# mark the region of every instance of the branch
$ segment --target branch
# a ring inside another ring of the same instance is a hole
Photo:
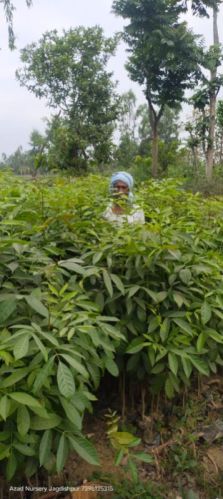
[[[13,13],[15,9],[15,7],[11,0],[0,0],[0,4],[2,2],[5,13],[5,16],[8,27],[8,41],[9,47],[11,50],[15,49],[15,37],[13,25]],[[26,0],[26,3],[29,8],[32,4],[32,0]]]
[[[157,118],[157,122],[160,120],[163,114],[165,106],[165,104],[162,104],[158,113]]]
[[[146,93],[146,98],[149,104],[149,106],[154,115],[155,119],[156,117],[156,112],[152,102],[151,92],[149,88],[147,86]]]

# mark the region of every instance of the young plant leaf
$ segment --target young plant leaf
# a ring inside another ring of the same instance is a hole
[[[27,410],[26,406],[19,406],[17,410],[17,426],[18,432],[21,436],[25,436],[28,432],[30,427],[30,415],[28,409]]]
[[[95,448],[90,441],[83,437],[71,436],[67,437],[69,438],[70,443],[73,448],[77,453],[79,455],[86,461],[90,464],[93,465],[100,465],[100,464],[97,452]]]
[[[43,434],[43,435],[40,442],[39,451],[39,460],[40,466],[42,466],[46,464],[49,461],[51,453],[52,439],[52,431],[50,430],[46,430]]]
[[[68,366],[63,363],[60,361],[58,365],[57,374],[57,382],[60,393],[66,398],[70,398],[74,395],[75,391],[75,388],[74,377],[71,371],[68,367]]]

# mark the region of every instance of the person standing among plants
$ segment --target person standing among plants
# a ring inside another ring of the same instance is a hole
[[[141,224],[145,224],[145,218],[144,211],[137,206],[133,203],[134,197],[132,192],[134,181],[132,175],[124,171],[114,173],[111,177],[110,184],[110,192],[113,198],[111,204],[107,208],[103,215],[106,220],[120,224],[124,222]]]

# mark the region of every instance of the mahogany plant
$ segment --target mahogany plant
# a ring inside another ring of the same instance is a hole
[[[216,371],[223,361],[222,216],[222,199],[206,199],[183,190],[180,182],[166,181],[158,182],[148,181],[138,188],[137,202],[143,206],[147,221],[144,226],[113,225],[103,219],[103,211],[109,202],[107,179],[94,176],[79,179],[52,177],[32,181],[22,180],[7,173],[1,175],[0,218],[0,282],[0,336],[1,340],[0,357],[0,460],[9,481],[17,470],[31,476],[42,465],[49,471],[62,470],[70,452],[74,451],[92,464],[98,464],[99,460],[93,445],[84,435],[82,427],[85,411],[92,411],[95,394],[105,370],[117,377],[125,365],[129,379],[142,380],[150,393],[165,392],[170,399],[184,386],[188,385],[193,373],[208,374]]]

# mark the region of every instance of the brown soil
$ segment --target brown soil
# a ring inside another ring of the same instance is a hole
[[[146,484],[153,484],[158,492],[153,494],[154,498],[173,499],[223,499],[223,376],[213,376],[203,380],[198,389],[191,390],[188,394],[173,401],[160,400],[152,407],[146,402],[146,414],[142,420],[140,406],[130,413],[130,408],[127,401],[124,431],[129,431],[141,439],[141,445],[136,449],[154,455],[154,464],[138,463],[138,472],[141,481]],[[102,467],[92,466],[85,462],[75,454],[71,455],[62,474],[49,478],[49,483],[56,487],[67,486],[71,488],[78,487],[76,491],[69,493],[33,494],[32,499],[98,499],[103,496],[107,499],[116,497],[115,492],[101,492],[99,487],[114,487],[124,479],[129,483],[129,491],[132,487],[130,477],[122,466],[116,467],[114,463],[115,451],[111,446],[106,434],[106,420],[103,407],[98,406],[94,409],[97,417],[90,415],[86,418],[84,432],[96,447]],[[16,499],[22,499],[21,495],[9,497]],[[98,479],[93,476],[94,472],[99,472]],[[124,491],[122,499],[126,499]],[[138,494],[133,496],[141,498]],[[121,406],[118,400],[117,405]]]
[[[114,451],[109,444],[108,439],[106,435],[106,424],[101,420],[92,419],[87,422],[87,426],[86,430],[90,430],[89,433],[87,432],[86,436],[88,436],[96,448],[98,453],[104,474],[108,474],[107,473],[115,475],[119,477],[123,477],[123,472],[118,468],[114,464]],[[98,466],[93,466],[85,462],[76,455],[72,455],[68,461],[65,468],[65,472],[70,483],[73,483],[85,480],[92,476],[93,473],[99,470]]]

